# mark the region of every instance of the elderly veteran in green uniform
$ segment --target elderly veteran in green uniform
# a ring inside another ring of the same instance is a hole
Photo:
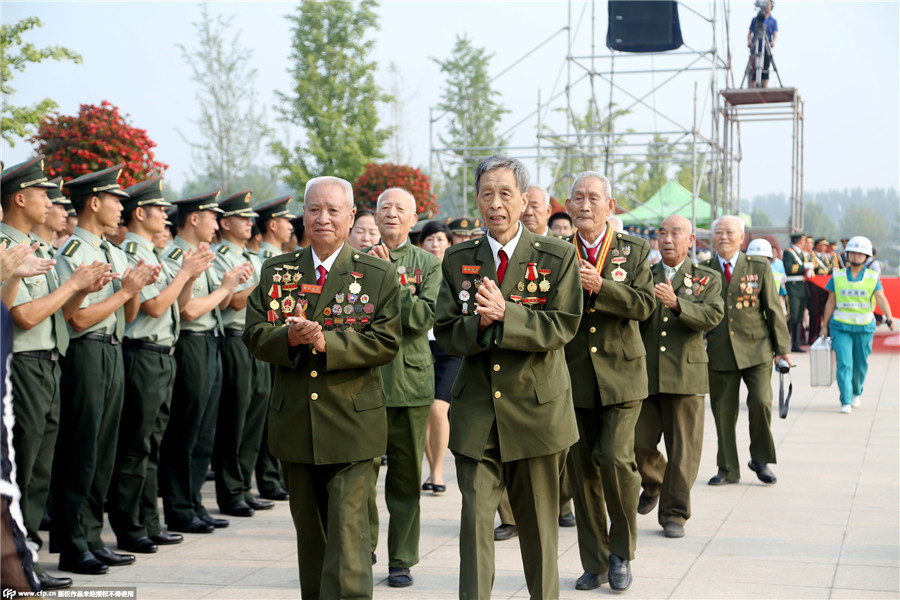
[[[39,529],[49,492],[50,472],[59,425],[60,405],[60,356],[66,353],[69,340],[66,319],[81,305],[88,293],[108,282],[108,265],[100,261],[78,267],[68,280],[62,282],[53,268],[43,274],[22,278],[10,308],[14,328],[10,376],[13,399],[12,408],[15,419],[13,434],[17,471],[17,482],[22,495],[20,502],[28,538],[40,549],[42,542]],[[3,221],[0,225],[0,241],[11,247],[17,244],[36,245],[34,255],[52,265],[53,247],[33,234],[33,229],[45,221],[51,209],[50,192],[56,197],[63,196],[56,185],[48,181],[43,172],[43,155],[5,169],[0,177],[0,203],[3,209]],[[58,589],[71,586],[71,578],[55,578],[45,572],[39,563],[35,563],[35,572],[44,590]]]
[[[195,251],[186,256],[180,270],[174,271],[164,260],[151,239],[166,228],[166,208],[173,206],[162,197],[162,177],[156,176],[125,189],[130,197],[123,200],[123,217],[128,230],[122,247],[131,266],[142,262],[161,268],[156,283],[144,287],[140,294],[140,312],[126,327],[122,353],[126,374],[124,404],[119,429],[118,445],[113,479],[110,487],[108,508],[110,523],[116,535],[119,549],[139,553],[155,553],[158,544],[174,544],[182,541],[182,535],[163,532],[160,527],[157,505],[158,470],[160,445],[169,418],[176,368],[174,345],[178,336],[179,304],[189,301],[193,283],[211,264],[213,253]]]
[[[217,383],[221,376],[220,339],[223,332],[220,308],[227,305],[236,288],[252,275],[249,265],[241,265],[230,270],[219,280],[213,269],[208,269],[193,282],[190,300],[183,304],[179,303],[180,331],[174,354],[177,367],[170,417],[160,450],[160,470],[159,477],[164,506],[164,514],[169,530],[185,533],[211,533],[215,527],[226,527],[229,521],[210,516],[202,502],[201,491],[212,455],[218,408]],[[164,260],[173,271],[180,270],[188,252],[206,252],[218,228],[217,216],[223,212],[218,206],[219,190],[178,201],[176,215],[179,232]]]
[[[790,338],[778,296],[778,291],[768,262],[764,257],[748,256],[740,251],[744,238],[744,223],[740,217],[728,215],[716,219],[712,225],[714,254],[704,265],[723,274],[722,296],[725,303],[725,318],[707,334],[707,348],[711,406],[716,425],[718,445],[717,457],[718,473],[709,480],[710,486],[736,483],[741,479],[735,432],[739,411],[740,387],[742,380],[748,389],[747,401],[750,436],[750,468],[764,484],[774,484],[777,480],[768,465],[776,462],[776,452],[770,428],[772,396],[771,379],[773,364],[784,358],[791,365]]]
[[[269,410],[269,443],[273,454],[281,460],[296,532],[302,598],[370,598],[373,591],[366,498],[371,481],[371,459],[384,453],[387,439],[386,396],[379,367],[394,359],[401,339],[400,293],[395,266],[355,250],[346,243],[355,212],[351,183],[329,176],[313,178],[306,185],[304,222],[311,246],[265,261],[258,288],[249,298],[244,341],[255,356],[277,366]]]
[[[574,246],[563,241],[532,234],[518,221],[527,203],[528,172],[519,160],[494,155],[479,163],[474,177],[478,204],[489,234],[448,248],[442,266],[443,280],[438,301],[434,332],[436,339],[448,353],[465,356],[452,391],[449,446],[455,455],[458,481],[463,498],[460,535],[460,574],[459,593],[461,598],[489,598],[495,572],[493,522],[503,488],[507,489],[519,532],[526,583],[531,597],[546,598],[559,596],[558,559],[558,512],[559,480],[569,448],[578,439],[563,348],[577,330],[582,304]]]
[[[614,213],[616,204],[609,180],[599,172],[587,171],[576,176],[566,207],[578,230],[573,240],[578,255],[584,300],[584,309],[577,335],[566,347],[566,358],[572,382],[574,403],[580,438],[575,446],[574,495],[580,556],[585,573],[576,581],[576,589],[593,589],[608,579],[612,590],[626,591],[632,582],[630,563],[636,546],[636,513],[640,488],[640,480],[634,454],[634,429],[647,391],[646,354],[637,324],[652,314],[655,302],[648,259],[649,245],[639,238],[615,231],[607,225],[607,217]],[[610,521],[608,530],[604,504]]]
[[[388,463],[385,484],[385,498],[390,516],[388,529],[389,585],[393,587],[405,587],[413,584],[410,568],[419,562],[420,508],[420,482],[427,421],[434,394],[434,362],[428,341],[428,331],[433,327],[435,307],[441,279],[439,258],[414,245],[409,238],[409,233],[417,219],[415,198],[404,189],[391,188],[381,193],[377,200],[375,217],[382,243],[370,249],[369,254],[390,262],[396,266],[400,287],[400,310],[402,333],[400,349],[395,359],[381,368],[387,400],[388,435],[387,442]],[[369,502],[370,535],[373,554],[377,542],[378,520],[377,509],[373,514],[374,502]],[[373,500],[381,458],[375,460],[371,494]]]
[[[79,223],[70,239],[58,252],[56,268],[61,281],[74,276],[79,266],[97,261],[109,263],[114,273],[122,275],[97,291],[89,294],[69,318],[70,348],[62,360],[60,430],[57,440],[52,475],[52,499],[51,552],[60,552],[59,569],[85,574],[104,574],[108,567],[134,563],[134,555],[112,553],[102,540],[103,508],[113,471],[124,390],[124,372],[121,348],[126,324],[138,314],[141,289],[157,280],[160,268],[141,261],[129,268],[125,253],[101,237],[104,229],[118,225],[122,209],[120,199],[128,195],[117,182],[123,164],[82,176],[67,183]]]
[[[255,222],[262,234],[258,258],[263,261],[283,253],[282,248],[289,243],[293,233],[292,220],[298,218],[286,207],[293,197],[288,195],[263,204],[253,209],[259,214]],[[286,490],[278,460],[270,454],[268,442],[268,426],[266,416],[268,399],[271,393],[271,382],[274,377],[275,366],[267,363],[266,367],[270,372],[269,384],[265,387],[261,378],[255,384],[261,394],[264,390],[265,402],[262,406],[263,434],[255,467],[257,486],[262,498],[281,501],[287,500],[289,496]],[[257,267],[261,270],[261,262]]]
[[[690,517],[690,491],[698,473],[702,450],[704,422],[704,395],[708,392],[707,357],[703,334],[721,321],[724,312],[719,273],[707,267],[694,265],[687,256],[695,240],[690,221],[681,215],[673,215],[664,220],[657,231],[661,260],[651,267],[657,304],[652,316],[639,325],[647,354],[648,396],[643,402],[635,431],[635,453],[643,487],[638,506],[638,513],[647,514],[659,503],[658,520],[666,537],[677,538],[684,536],[684,524]],[[664,435],[666,456],[659,452],[658,445]]]
[[[252,276],[237,288],[221,312],[225,336],[222,341],[222,380],[213,462],[216,478],[216,493],[218,508],[225,514],[238,517],[251,517],[255,510],[270,509],[275,505],[270,501],[255,499],[251,491],[251,480],[259,450],[265,413],[265,399],[257,396],[251,402],[251,393],[255,383],[263,373],[262,365],[257,364],[240,338],[243,332],[247,299],[259,281],[258,270],[254,268]],[[243,266],[253,267],[254,255],[245,245],[251,236],[252,219],[258,215],[250,207],[251,191],[245,189],[220,201],[219,228],[222,242],[216,251],[214,266],[217,277],[221,279],[227,271]],[[266,384],[270,375],[265,372]]]

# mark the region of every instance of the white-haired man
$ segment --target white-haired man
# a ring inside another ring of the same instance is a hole
[[[790,364],[790,339],[771,268],[765,258],[747,255],[740,251],[744,238],[744,223],[738,216],[722,216],[712,223],[714,254],[704,265],[723,274],[722,296],[725,302],[725,317],[707,335],[710,400],[717,431],[718,445],[717,459],[718,473],[708,481],[711,486],[736,483],[741,479],[735,432],[739,410],[739,397],[741,381],[746,384],[748,391],[747,401],[751,441],[749,466],[763,483],[774,484],[778,480],[767,464],[777,462],[774,443],[770,429],[772,396],[771,379],[773,364],[783,358]]]
[[[351,184],[336,177],[317,177],[306,183],[304,224],[311,246],[272,258],[263,263],[259,286],[249,296],[243,340],[257,358],[277,365],[268,415],[270,450],[281,461],[296,530],[300,582],[304,598],[371,598],[373,588],[366,497],[371,478],[371,460],[385,452],[387,435],[386,399],[379,367],[394,359],[401,338],[400,292],[393,265],[352,249],[346,242],[355,211]]]
[[[546,236],[553,235],[548,226],[548,222],[551,212],[550,199],[550,195],[548,191],[540,186],[530,185],[527,190],[527,202],[520,219],[523,225],[531,232],[537,235],[542,235]]]

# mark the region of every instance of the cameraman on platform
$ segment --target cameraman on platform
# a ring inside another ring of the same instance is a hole
[[[769,71],[772,60],[771,50],[775,45],[778,35],[778,26],[775,18],[770,15],[775,3],[771,0],[757,0],[756,4],[760,9],[759,14],[751,20],[748,36],[748,45],[752,54],[754,54],[753,44],[755,31],[758,26],[764,25],[768,44],[765,48],[761,36],[757,41],[756,56],[764,54],[761,82],[763,88],[767,88],[769,81]],[[755,77],[749,77],[749,87],[755,87]]]

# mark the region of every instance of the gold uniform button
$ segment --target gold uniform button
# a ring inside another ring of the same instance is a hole
[[[664,322],[668,322],[669,318],[666,316],[664,316],[662,320]]]
[[[590,351],[592,352],[590,353],[597,353],[597,347],[591,347]]]
[[[734,336],[732,335],[734,335],[734,331],[732,331],[734,330],[730,331],[730,335]]]
[[[666,351],[666,347],[665,346],[661,346],[660,350],[661,352],[665,352]]]
[[[500,369],[501,368],[499,364],[495,364],[494,366],[493,364],[493,371],[498,372]]]
[[[540,243],[539,242],[535,242],[534,245],[534,247],[540,247]]]
[[[310,376],[314,378],[318,376],[317,371],[314,370],[310,372]]]
[[[312,354],[315,355],[319,353],[317,351],[314,347],[311,351]]]
[[[595,311],[595,309],[591,308],[589,310],[590,313],[594,313]]]
[[[732,307],[734,306],[730,305],[728,306],[729,310],[731,310],[734,308]]]
[[[596,333],[596,327],[591,326],[589,330],[591,334],[592,333]]]
[[[311,400],[317,400],[318,398],[318,394],[316,393],[312,393],[310,396]]]
[[[731,318],[730,317],[729,322],[733,323],[734,322],[734,318]]]
[[[496,398],[500,398],[501,397],[501,393],[500,391],[496,391],[494,394],[495,399]]]
[[[661,334],[662,337],[666,337],[667,336],[667,332],[666,331],[662,331]]]

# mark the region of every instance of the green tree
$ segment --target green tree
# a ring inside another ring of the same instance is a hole
[[[767,213],[757,208],[753,208],[753,209],[750,213],[751,221],[753,227],[769,227],[773,225],[772,221]]]
[[[71,60],[79,64],[83,61],[80,55],[66,48],[59,46],[50,46],[40,49],[29,43],[23,43],[23,35],[32,29],[42,27],[41,21],[36,17],[28,17],[16,23],[0,25],[0,92],[3,98],[0,125],[3,140],[13,147],[17,139],[33,134],[41,120],[47,114],[59,106],[50,97],[30,106],[15,106],[9,102],[16,91],[11,85],[14,71],[23,72],[29,63],[39,63],[47,59],[58,60]]]
[[[293,37],[290,58],[292,65],[288,70],[293,82],[289,93],[276,92],[280,102],[280,110],[282,121],[302,128],[305,139],[302,143],[274,142],[271,147],[286,182],[296,189],[301,189],[309,178],[321,175],[335,175],[353,182],[364,172],[366,164],[382,157],[381,148],[391,131],[379,126],[378,103],[390,101],[390,97],[381,91],[374,79],[376,63],[370,59],[375,42],[366,35],[378,26],[375,0],[331,0],[323,1],[303,0],[295,14],[286,16],[293,24]]]
[[[833,222],[825,212],[823,205],[816,202],[806,202],[804,209],[804,224],[803,229],[807,234],[817,238],[826,236],[831,238],[835,237],[836,229]]]
[[[179,131],[183,139],[191,147],[195,163],[194,168],[200,178],[213,182],[216,186],[230,191],[258,156],[264,139],[270,133],[262,108],[258,106],[256,87],[257,70],[250,65],[254,53],[240,44],[240,30],[231,37],[229,31],[233,17],[226,20],[220,14],[214,18],[209,15],[206,4],[201,4],[201,20],[194,23],[198,48],[189,50],[182,44],[177,45],[184,59],[192,69],[192,80],[199,86],[195,96],[200,110],[200,118],[194,121],[199,130],[201,141],[193,141]]]
[[[487,156],[494,154],[493,150],[477,149],[506,146],[506,140],[499,135],[498,129],[501,117],[509,112],[497,99],[501,93],[492,88],[489,73],[489,64],[493,54],[487,53],[486,49],[474,46],[472,40],[465,35],[457,35],[454,47],[449,58],[442,60],[431,58],[447,76],[440,101],[436,107],[447,117],[445,134],[439,136],[440,142],[461,158],[463,163],[453,173],[452,195],[458,194],[463,195],[463,190],[474,192],[474,163]]]
[[[633,208],[646,201],[669,181],[669,172],[673,166],[676,149],[674,144],[670,144],[666,137],[655,134],[647,146],[646,157],[641,161],[634,161],[627,163],[617,177],[617,199],[624,208]]]

